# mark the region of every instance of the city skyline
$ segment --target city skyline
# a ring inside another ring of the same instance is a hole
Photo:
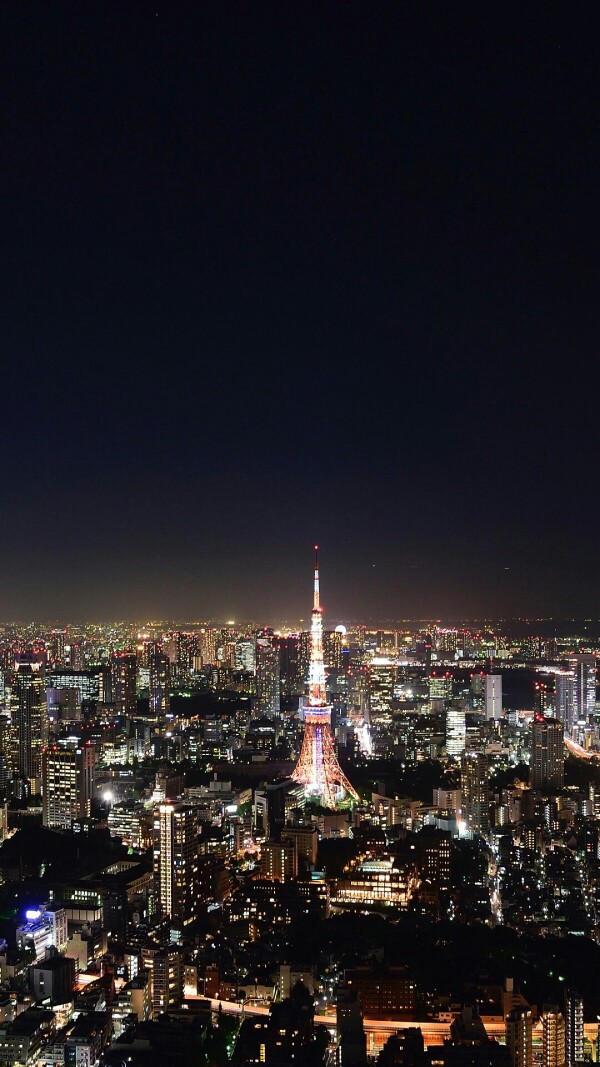
[[[257,4],[187,0],[32,0],[2,5],[2,392],[0,450],[4,480],[0,540],[0,1066],[24,1067],[504,1067],[583,1067],[600,1062],[600,688],[600,503],[594,480],[599,255],[595,219],[600,79],[595,28],[587,9],[319,0]]]

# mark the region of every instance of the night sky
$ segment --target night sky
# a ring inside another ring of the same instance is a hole
[[[0,619],[251,618],[276,623],[310,611],[312,544],[321,542],[324,610],[333,621],[430,615],[599,615],[597,448],[598,263],[599,87],[597,44],[589,7],[423,3],[155,1],[34,0],[2,4],[2,369],[0,430],[4,501],[0,524]]]

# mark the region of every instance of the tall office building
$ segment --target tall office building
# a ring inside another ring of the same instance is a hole
[[[248,638],[238,639],[235,645],[235,669],[242,672],[253,673],[256,668],[256,647],[254,639]]]
[[[115,654],[111,657],[112,695],[117,714],[127,716],[135,714],[137,707],[137,658],[135,652],[121,652]]]
[[[0,715],[0,795],[6,796],[9,783],[12,776],[13,768],[13,758],[12,731],[10,719],[7,715]]]
[[[169,660],[160,644],[156,644],[150,652],[149,657],[149,699],[151,716],[163,717],[168,714],[170,706],[170,679]]]
[[[485,676],[485,712],[487,720],[496,720],[502,718],[502,676],[495,674],[489,674]]]
[[[540,714],[536,714],[532,723],[530,775],[530,785],[533,790],[554,791],[562,789],[564,785],[564,731],[563,724],[557,720],[544,717]]]
[[[427,680],[427,684],[429,701],[438,700],[446,701],[452,697],[452,692],[453,684],[452,679],[448,674],[430,676]]]
[[[156,900],[158,912],[178,925],[183,926],[193,921],[196,916],[199,886],[198,861],[198,827],[196,810],[192,806],[184,804],[162,803],[155,809],[154,830],[154,872]]]
[[[298,853],[294,843],[281,841],[282,842],[268,841],[261,846],[261,876],[270,881],[277,881],[282,883],[296,880],[298,871]]]
[[[52,828],[70,829],[75,819],[89,817],[94,788],[95,751],[92,744],[81,747],[65,749],[54,746],[42,752],[42,781],[43,825]]]
[[[514,1067],[533,1067],[533,1018],[531,1009],[527,1007],[516,1007],[507,1014],[505,1027],[506,1043]]]
[[[376,658],[370,663],[368,677],[368,686],[370,721],[375,724],[379,718],[391,715],[392,711],[394,694],[398,676],[398,668],[395,662]]]
[[[444,893],[450,890],[451,881],[452,842],[450,832],[439,830],[433,826],[425,826],[416,837],[416,852],[420,879],[423,887],[427,887],[437,893]]]
[[[51,632],[51,653],[53,662],[59,665],[64,665],[65,657],[65,653],[66,631],[56,629]]]
[[[566,1061],[565,1026],[564,1018],[558,1007],[553,1005],[547,1005],[544,1009],[541,1019],[542,1023],[542,1067],[565,1067]]]
[[[256,712],[259,717],[279,718],[281,706],[280,694],[279,651],[268,637],[259,637],[256,642],[256,687],[257,691]]]
[[[464,705],[457,700],[446,712],[446,751],[449,756],[460,756],[464,752],[466,744],[466,713]]]
[[[327,669],[334,671],[338,671],[342,670],[343,664],[343,637],[342,632],[337,630],[333,631],[325,631],[323,635],[323,646],[324,664]]]
[[[360,994],[346,986],[339,986],[337,995],[336,1018],[340,1055],[339,1062],[341,1067],[364,1067],[367,1063],[366,1040]]]
[[[592,721],[595,712],[596,698],[596,661],[594,656],[589,653],[573,656],[570,662],[574,678],[574,694],[573,721],[570,725],[571,729],[577,721],[587,722]]]
[[[483,753],[475,752],[467,752],[462,756],[461,771],[462,815],[468,831],[471,835],[485,834],[489,829],[489,771],[487,758]]]
[[[300,682],[299,657],[299,640],[298,635],[290,635],[286,637],[276,637],[273,642],[279,653],[280,684],[282,696],[288,697],[298,692]]]
[[[311,654],[311,635],[310,631],[303,631],[299,634],[298,655],[298,661],[299,683],[302,688],[308,683]]]
[[[558,720],[563,723],[568,733],[574,719],[575,693],[575,681],[574,674],[570,671],[562,671],[555,676],[555,715]]]
[[[211,666],[216,664],[217,660],[217,644],[218,632],[213,629],[201,629],[199,636],[199,651],[202,661],[203,666]]]
[[[143,968],[151,973],[152,1005],[152,1013],[154,1017],[168,1012],[170,1008],[179,1007],[183,994],[183,968],[181,950],[175,945],[163,948],[147,943],[142,950],[142,960]]]
[[[84,701],[92,701],[102,703],[110,703],[112,699],[112,669],[107,664],[81,670],[72,670],[68,668],[60,668],[45,672],[46,689],[67,690],[76,692],[76,702],[79,706]]]
[[[565,1010],[566,1060],[567,1067],[574,1067],[584,1061],[584,1008],[583,997],[577,992],[573,990],[567,990],[565,996]]]
[[[29,658],[21,657],[15,665],[15,676],[12,692],[13,705],[12,716],[14,747],[14,768],[18,774],[29,780],[39,779],[41,771],[41,754],[48,741],[48,721],[45,682],[39,663]]]

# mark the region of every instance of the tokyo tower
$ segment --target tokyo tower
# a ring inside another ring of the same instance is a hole
[[[303,706],[305,729],[301,751],[292,777],[296,782],[304,784],[306,796],[318,797],[326,808],[334,808],[347,794],[357,802],[359,797],[340,767],[335,750],[331,729],[331,706],[327,706],[323,652],[323,637],[322,610],[320,604],[318,555],[318,546],[315,546],[314,599],[311,620],[311,655],[309,677],[308,695]]]

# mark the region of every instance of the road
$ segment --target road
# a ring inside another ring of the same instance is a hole
[[[441,1045],[450,1035],[449,1023],[425,1021],[418,1022],[399,1020],[384,1020],[364,1018],[364,1024],[368,1045],[372,1049],[381,1047],[387,1037],[401,1028],[410,1027],[418,1027],[422,1030],[425,1046]],[[243,1004],[236,1002],[215,1000],[200,995],[186,997],[186,1000],[196,1000],[209,1002],[213,1011],[218,1011],[220,1006],[224,1012],[233,1014],[256,1015],[268,1015],[270,1009],[266,1006]],[[488,1037],[505,1040],[505,1022],[500,1020],[484,1023]],[[327,1015],[315,1015],[315,1023],[326,1026],[334,1033],[336,1029],[335,1013]],[[595,1047],[598,1034],[598,1023],[585,1024],[585,1038]],[[541,1041],[542,1028],[539,1022],[533,1030],[534,1041]]]
[[[599,758],[597,753],[591,752],[585,749],[566,734],[564,737],[564,742],[569,751],[575,756],[587,759],[597,759]]]

